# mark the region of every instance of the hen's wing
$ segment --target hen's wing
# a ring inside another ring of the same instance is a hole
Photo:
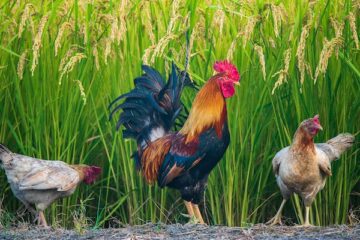
[[[19,183],[19,190],[47,190],[54,189],[58,191],[67,191],[75,187],[79,183],[80,179],[79,175],[77,171],[68,166],[64,163],[57,161],[34,161],[31,171],[23,177]]]
[[[332,174],[331,169],[331,165],[330,163],[331,161],[328,154],[325,152],[321,150],[321,148],[316,147],[317,157],[317,161],[320,169],[322,173],[326,175],[327,176],[331,176]]]
[[[319,168],[325,175],[330,176],[332,175],[331,170],[331,162],[336,160],[340,158],[341,154],[346,150],[352,146],[355,140],[354,136],[348,133],[343,133],[331,139],[325,143],[316,144],[316,148],[318,159]]]
[[[279,169],[282,162],[283,160],[288,158],[288,155],[289,147],[285,147],[276,154],[273,159],[272,162],[273,171],[276,176],[278,176],[279,172]]]
[[[343,133],[331,139],[325,143],[316,144],[316,148],[320,150],[326,154],[329,159],[330,162],[338,159],[342,153],[353,145],[355,140],[354,136],[348,133]]]

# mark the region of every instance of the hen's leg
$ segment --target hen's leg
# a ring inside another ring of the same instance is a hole
[[[40,224],[39,215],[36,209],[31,206],[28,202],[21,200],[21,201],[24,205],[27,210],[31,212],[34,216],[35,217],[33,221],[34,223],[38,222],[39,226]]]
[[[298,226],[301,227],[310,227],[314,225],[310,224],[309,217],[310,210],[310,206],[305,206],[305,220],[304,224]]]
[[[272,226],[273,226],[277,224],[280,224],[281,226],[282,222],[281,221],[282,211],[287,200],[285,199],[283,199],[283,200],[278,211],[274,217],[265,224]]]
[[[48,227],[45,216],[44,215],[43,211],[40,211],[39,214],[39,219],[41,223],[42,226],[47,228]]]
[[[192,205],[194,212],[195,216],[198,220],[200,224],[205,224],[205,223],[202,217],[200,210],[198,206],[198,204],[192,204]]]
[[[194,216],[194,212],[191,202],[189,202],[185,200],[184,199],[184,203],[188,212],[188,214],[191,218],[192,217]]]

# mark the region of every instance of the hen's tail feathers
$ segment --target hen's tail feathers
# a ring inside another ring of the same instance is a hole
[[[0,144],[0,162],[2,162],[4,164],[8,163],[12,158],[13,158],[12,153],[9,149],[2,144]]]
[[[193,86],[188,74],[180,70],[172,63],[172,71],[166,84],[158,71],[149,66],[143,65],[141,70],[145,71],[143,75],[134,79],[135,88],[129,92],[122,95],[117,98],[109,105],[110,112],[110,121],[116,112],[122,110],[116,126],[117,130],[122,125],[124,125],[123,138],[134,138],[142,148],[146,147],[148,143],[157,139],[165,135],[174,125],[176,119],[180,114],[182,108],[182,104],[180,98],[183,90],[185,86]],[[115,106],[121,99],[125,99],[122,103]]]
[[[353,145],[355,141],[355,137],[352,134],[348,133],[342,133],[335,137],[322,144],[318,144],[318,147],[326,153],[331,161],[333,161],[339,159],[342,153],[344,152]]]
[[[4,153],[11,154],[12,153],[7,147],[2,144],[0,144],[0,155]]]

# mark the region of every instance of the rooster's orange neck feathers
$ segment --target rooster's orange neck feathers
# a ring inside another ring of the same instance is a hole
[[[194,101],[188,118],[183,127],[179,132],[185,136],[186,136],[186,142],[190,142],[196,140],[199,135],[204,131],[212,127],[214,127],[217,133],[218,137],[221,137],[222,129],[223,125],[226,120],[226,107],[225,100],[222,94],[219,86],[217,82],[219,75],[215,75],[206,83],[196,96]]]

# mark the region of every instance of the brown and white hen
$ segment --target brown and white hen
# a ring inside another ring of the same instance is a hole
[[[5,171],[7,179],[14,194],[25,206],[29,211],[38,216],[39,224],[47,227],[46,219],[43,212],[51,203],[60,198],[68,196],[72,194],[80,183],[92,184],[101,171],[100,167],[81,165],[69,165],[61,161],[52,161],[36,159],[34,158],[13,153],[4,146],[0,144],[0,165]]]
[[[276,177],[277,183],[281,191],[283,198],[281,205],[276,215],[267,223],[272,225],[281,224],[281,216],[282,210],[286,202],[290,197],[294,193],[298,194],[303,200],[306,210],[304,226],[312,226],[309,222],[309,215],[310,207],[317,194],[325,185],[327,177],[332,175],[331,168],[331,162],[339,158],[342,153],[353,145],[355,139],[354,136],[348,133],[342,133],[326,142],[327,143],[314,144],[313,138],[317,135],[318,131],[322,129],[318,114],[312,118],[305,120],[301,123],[294,136],[292,144],[278,152],[275,156],[272,161],[273,170]]]

